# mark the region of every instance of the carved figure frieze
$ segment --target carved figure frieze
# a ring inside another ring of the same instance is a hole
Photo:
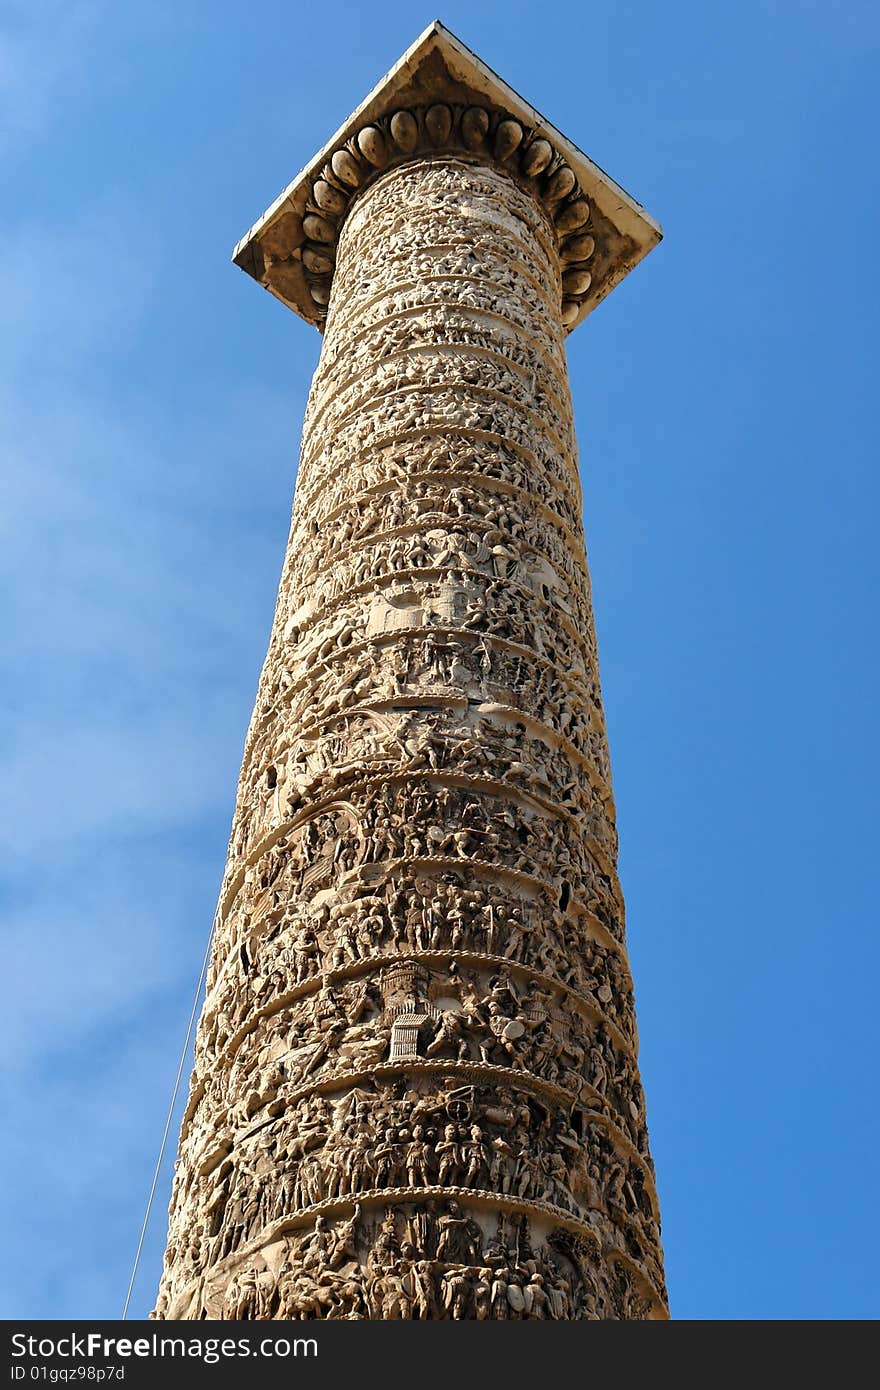
[[[168,1246],[156,1317],[246,1319],[627,1319],[666,1316],[658,1211],[638,1067],[634,1004],[616,867],[617,835],[581,516],[577,453],[563,339],[603,262],[603,227],[552,143],[495,107],[439,102],[389,110],[348,137],[310,181],[295,262],[327,324],[305,422],[292,523],[273,629],[246,745],[172,1194]],[[266,237],[264,279],[292,273]]]

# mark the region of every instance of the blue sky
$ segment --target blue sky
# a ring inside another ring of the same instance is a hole
[[[876,1318],[876,746],[876,182],[878,10],[866,0],[632,4],[622,7],[448,2],[438,16],[662,221],[667,238],[570,340],[570,357],[646,1087],[673,1315],[685,1319]],[[63,0],[7,0],[0,11],[0,198],[5,209],[0,294],[0,376],[3,765],[7,790],[0,811],[5,997],[2,1316],[118,1316],[223,864],[242,743],[267,640],[288,522],[301,417],[320,339],[228,262],[232,245],[436,13],[394,0],[380,6]],[[167,1157],[131,1312],[152,1306],[162,1249],[173,1152]]]

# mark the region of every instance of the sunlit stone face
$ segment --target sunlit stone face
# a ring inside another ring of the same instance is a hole
[[[667,1316],[657,1206],[636,1057],[636,1027],[616,866],[617,840],[582,526],[574,428],[564,349],[564,273],[554,221],[527,181],[488,155],[419,152],[377,176],[351,203],[338,237],[321,355],[306,413],[292,525],[268,653],[247,742],[172,1203],[166,1266],[156,1316],[167,1318],[643,1319]]]

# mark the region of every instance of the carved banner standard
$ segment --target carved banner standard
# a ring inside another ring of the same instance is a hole
[[[667,1317],[657,1201],[636,1057],[637,1037],[616,864],[617,840],[582,526],[575,437],[563,339],[566,333],[660,236],[647,215],[438,25],[434,24],[238,248],[237,260],[324,332],[307,410],[290,536],[270,644],[249,730],[172,1197],[158,1318],[638,1319]]]

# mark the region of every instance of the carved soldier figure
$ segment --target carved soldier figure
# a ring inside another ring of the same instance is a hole
[[[331,1269],[339,1269],[348,1260],[357,1261],[358,1257],[357,1246],[357,1238],[361,1212],[360,1204],[356,1204],[351,1217],[340,1225],[335,1232],[332,1249],[328,1262]]]
[[[462,1160],[461,1150],[458,1141],[458,1127],[454,1124],[449,1124],[444,1127],[443,1138],[435,1146],[435,1151],[438,1161],[438,1175],[437,1179],[440,1186],[455,1185],[459,1177]]]
[[[222,1234],[219,1246],[219,1259],[238,1248],[248,1228],[255,1201],[254,1194],[247,1184],[242,1183],[235,1191],[224,1212]]]
[[[493,1274],[490,1297],[492,1316],[495,1320],[506,1320],[510,1316],[508,1300],[508,1284],[506,1268],[500,1267]]]
[[[399,1255],[399,1243],[396,1232],[395,1214],[393,1207],[387,1207],[382,1222],[370,1248],[367,1261],[367,1269],[378,1271],[393,1266]]]
[[[460,1013],[453,1010],[444,1010],[440,1014],[434,1036],[426,1048],[426,1056],[431,1057],[449,1051],[461,1059],[467,1058],[469,1051],[468,1043],[464,1033],[464,1018]]]
[[[490,1141],[491,1154],[489,1178],[490,1187],[505,1194],[509,1193],[516,1159],[513,1148],[502,1134],[495,1134]]]
[[[470,1272],[464,1269],[458,1268],[446,1272],[443,1276],[441,1282],[443,1303],[449,1317],[455,1320],[459,1320],[468,1317],[471,1291],[471,1279]]]
[[[329,1265],[330,1259],[330,1253],[333,1248],[334,1240],[323,1214],[316,1217],[314,1230],[302,1241],[299,1251],[299,1258],[303,1268],[319,1268]]]
[[[423,1320],[433,1319],[438,1316],[437,1304],[434,1290],[433,1265],[430,1260],[420,1259],[413,1264],[410,1276],[412,1287],[412,1308],[414,1317]]]
[[[450,1200],[446,1211],[437,1218],[438,1232],[437,1259],[442,1262],[469,1264],[473,1263],[481,1244],[482,1232],[474,1220],[463,1213],[458,1201]]]
[[[432,1147],[424,1140],[424,1128],[417,1124],[413,1129],[411,1139],[407,1148],[405,1162],[407,1184],[412,1187],[428,1185],[430,1161],[433,1154]]]
[[[473,1125],[470,1130],[470,1135],[461,1147],[462,1161],[465,1170],[462,1179],[462,1185],[466,1187],[476,1186],[487,1165],[487,1154],[485,1145],[483,1141],[483,1132],[479,1126]]]

